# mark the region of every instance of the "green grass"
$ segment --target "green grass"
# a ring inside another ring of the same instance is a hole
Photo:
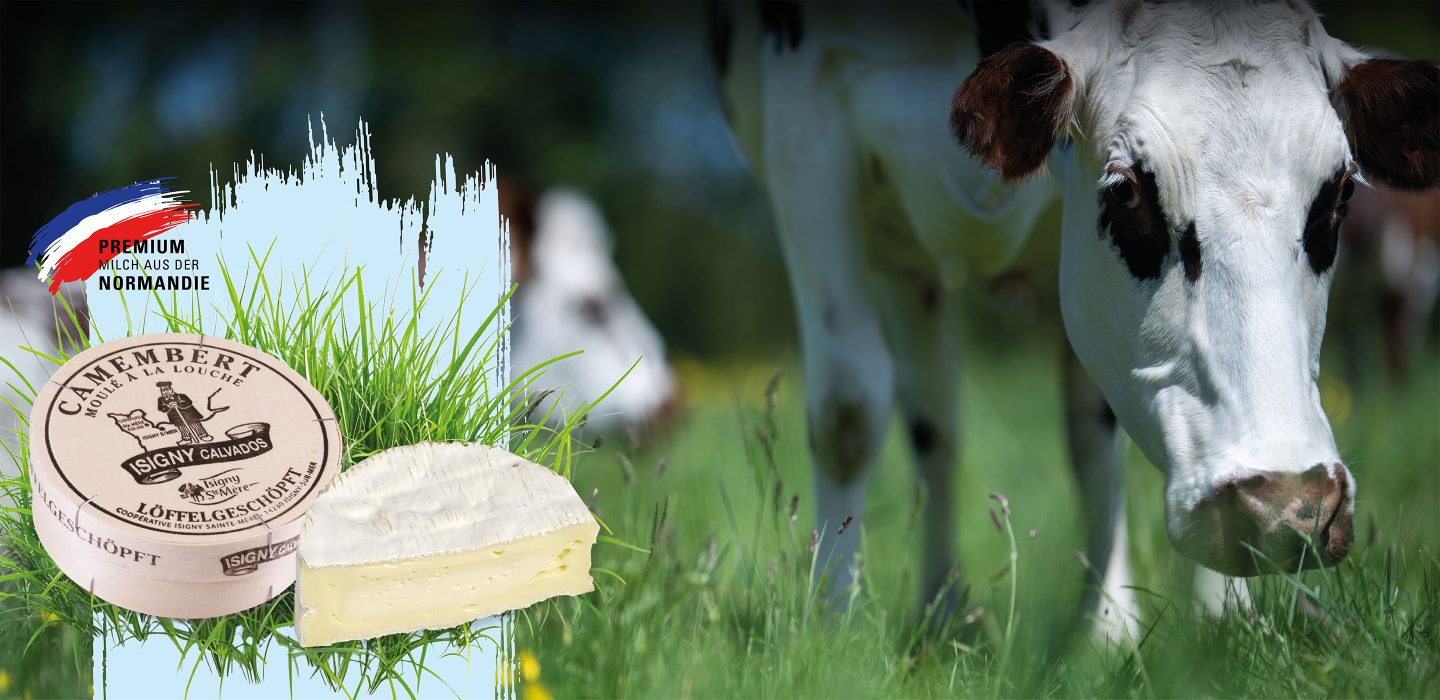
[[[573,451],[569,433],[581,417],[560,421],[557,429],[537,427],[551,417],[531,415],[537,402],[511,401],[510,396],[528,395],[545,365],[524,372],[497,392],[497,355],[504,332],[503,299],[471,334],[460,331],[465,298],[441,301],[413,288],[407,298],[376,300],[367,296],[358,271],[345,274],[333,288],[312,289],[306,281],[270,287],[259,273],[268,261],[252,254],[250,278],[263,281],[249,286],[232,279],[223,260],[220,264],[230,302],[226,328],[201,328],[202,308],[182,307],[175,297],[152,297],[162,311],[145,330],[223,335],[279,357],[310,381],[333,407],[345,443],[344,468],[389,447],[425,441],[453,440],[502,445],[569,475]],[[185,622],[138,614],[96,599],[62,574],[46,554],[34,534],[28,478],[28,440],[22,427],[19,452],[8,454],[19,476],[0,479],[0,673],[0,696],[85,696],[105,679],[90,677],[91,640],[104,634],[114,643],[173,644],[182,654],[187,675],[206,667],[223,676],[253,679],[281,659],[291,676],[316,675],[347,695],[380,689],[400,696],[435,695],[446,682],[425,669],[426,655],[492,653],[496,629],[465,626],[306,649],[280,630],[293,624],[293,588],[267,604],[224,618]],[[27,420],[31,402],[4,407]],[[422,315],[443,320],[427,332],[418,320]],[[33,402],[37,387],[25,385],[16,388]],[[44,357],[57,365],[67,357]]]
[[[847,614],[828,617],[810,590],[813,515],[799,371],[787,369],[776,384],[763,367],[689,379],[695,401],[688,422],[666,440],[630,454],[610,445],[579,459],[574,481],[583,495],[598,489],[598,509],[619,535],[652,549],[651,554],[613,548],[595,551],[596,564],[617,572],[626,582],[597,576],[597,593],[521,618],[517,645],[537,656],[542,668],[529,686],[562,697],[755,697],[1102,696],[1435,697],[1440,686],[1440,516],[1440,358],[1433,345],[1419,358],[1408,386],[1391,391],[1377,375],[1352,388],[1330,375],[1322,383],[1344,457],[1358,479],[1357,542],[1351,557],[1336,569],[1252,580],[1253,610],[1211,619],[1192,613],[1188,593],[1193,567],[1171,549],[1163,529],[1162,474],[1131,448],[1127,468],[1130,548],[1144,613],[1144,641],[1135,649],[1104,648],[1082,633],[1074,614],[1082,592],[1083,521],[1063,447],[1055,339],[1040,337],[1000,353],[978,352],[967,358],[962,394],[965,419],[955,518],[969,599],[967,633],[926,634],[917,604],[920,527],[915,516],[916,492],[900,426],[894,425],[871,489],[864,531],[864,582]],[[1005,494],[1010,514],[998,532],[990,514],[992,492]],[[817,533],[822,552],[833,532]]]

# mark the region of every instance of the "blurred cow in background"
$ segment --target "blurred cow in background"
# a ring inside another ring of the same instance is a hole
[[[1358,190],[1350,203],[1350,214],[1342,232],[1347,265],[1337,280],[1337,298],[1345,300],[1336,307],[1339,314],[1356,317],[1344,320],[1357,322],[1378,312],[1383,331],[1386,369],[1391,383],[1402,383],[1408,372],[1410,355],[1424,340],[1426,327],[1440,292],[1440,191],[1402,192],[1379,184]],[[1352,365],[1348,374],[1359,378],[1364,360],[1358,348],[1348,348],[1346,361]]]
[[[601,210],[594,202],[575,190],[551,189],[538,195],[523,185],[506,181],[500,186],[502,214],[509,220],[513,279],[519,286],[512,300],[511,366],[513,375],[560,355],[580,350],[584,353],[547,367],[536,388],[552,391],[540,401],[534,415],[543,417],[556,401],[560,402],[551,422],[572,414],[579,406],[613,390],[586,421],[587,433],[606,435],[623,434],[633,444],[653,435],[675,417],[682,402],[676,374],[666,361],[664,340],[626,289],[612,258],[612,240]]]

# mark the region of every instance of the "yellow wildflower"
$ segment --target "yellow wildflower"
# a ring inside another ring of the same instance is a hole
[[[519,663],[522,679],[529,684],[539,680],[540,673],[540,665],[538,659],[529,650],[522,650],[519,656]]]
[[[57,620],[59,618],[51,612],[42,610],[37,614],[43,624],[48,624]]]
[[[553,697],[545,687],[538,683],[529,683],[524,686],[522,694],[522,700],[553,700]]]
[[[0,670],[0,693],[8,691],[11,685],[11,678],[8,671]]]
[[[533,653],[527,650],[521,650],[519,657],[519,663],[520,673],[524,683],[521,694],[523,700],[553,700],[553,696],[540,681],[540,663]]]

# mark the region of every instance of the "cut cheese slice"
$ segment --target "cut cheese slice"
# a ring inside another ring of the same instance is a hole
[[[339,475],[311,507],[300,536],[295,611],[297,641],[307,647],[423,629],[443,629],[561,595],[578,595],[594,589],[589,569],[599,526],[566,478],[496,447],[454,443],[425,443],[383,451]]]

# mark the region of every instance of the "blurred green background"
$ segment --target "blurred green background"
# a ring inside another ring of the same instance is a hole
[[[615,234],[615,255],[630,290],[667,341],[697,408],[692,429],[651,453],[699,468],[721,463],[723,424],[737,390],[751,401],[771,367],[794,367],[797,350],[789,293],[767,202],[740,159],[719,109],[709,71],[705,4],[572,3],[102,3],[7,2],[0,3],[0,268],[22,264],[31,233],[68,205],[94,192],[146,178],[174,175],[206,205],[212,166],[222,177],[255,152],[274,164],[295,165],[308,150],[307,128],[321,119],[343,144],[362,117],[370,126],[382,195],[423,197],[433,176],[435,153],[452,153],[461,172],[495,161],[501,172],[541,187],[572,184],[595,197]],[[1394,433],[1382,413],[1337,429],[1347,455],[1386,454],[1404,463],[1383,492],[1408,499],[1393,509],[1433,519],[1420,538],[1433,537],[1439,466],[1434,433],[1440,410],[1434,314],[1426,321],[1420,369],[1397,391],[1374,368],[1382,356],[1377,294],[1369,277],[1342,264],[1326,339],[1327,407],[1394,407],[1422,434],[1410,451],[1347,445],[1345,439],[1391,444],[1414,436]],[[968,461],[1009,455],[1007,446],[1041,425],[1053,447],[1058,424],[1051,399],[1006,407],[1004,395],[1045,396],[1051,375],[1057,312],[1053,274],[1015,283],[978,283],[965,319],[976,367],[1005,380],[974,384],[997,413],[978,416]],[[1440,2],[1316,2],[1330,33],[1356,44],[1411,58],[1440,56]],[[0,616],[0,695],[67,696],[89,692],[88,669],[37,662],[83,641],[45,632],[23,658],[34,621]],[[906,471],[886,468],[877,502],[901,507],[908,497]],[[1150,499],[1132,515],[1153,519],[1159,474],[1132,470],[1132,487]],[[1143,557],[1164,556],[1163,529],[1137,538],[1140,568],[1166,568]],[[1047,534],[1071,526],[1069,513],[1060,509],[1033,523]],[[800,446],[796,393],[786,393],[788,440]],[[712,512],[696,510],[689,542],[701,541]],[[580,478],[581,486],[615,490],[618,476]],[[792,477],[803,479],[804,447],[794,447]],[[791,369],[786,392],[798,392],[800,377]],[[709,481],[685,479],[685,490],[703,489]],[[1036,545],[1065,555],[1058,539]],[[886,461],[903,461],[892,443]]]

